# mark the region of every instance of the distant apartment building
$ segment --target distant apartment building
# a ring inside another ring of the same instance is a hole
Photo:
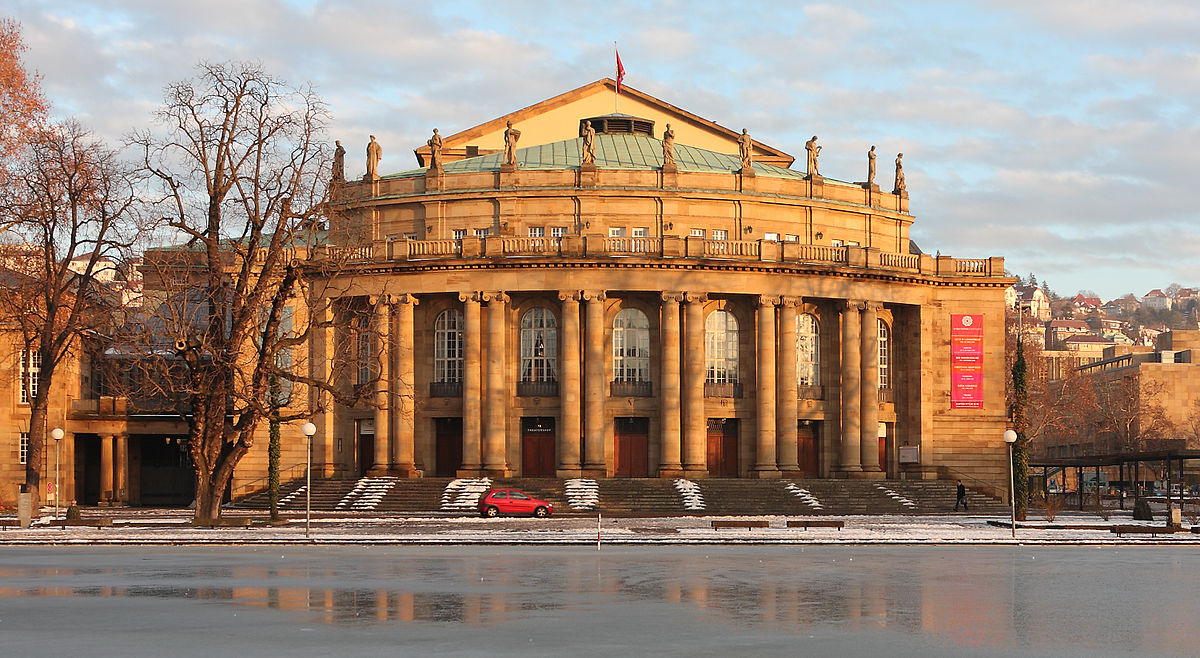
[[[1042,289],[1036,286],[1029,286],[1015,285],[1008,288],[1005,293],[1006,305],[1010,308],[1020,308],[1039,320],[1045,322],[1051,318],[1051,312],[1049,300]]]
[[[1071,336],[1091,334],[1092,330],[1084,320],[1059,319],[1048,321],[1045,325],[1045,344],[1050,349],[1063,349],[1064,341]]]
[[[1144,308],[1155,310],[1170,310],[1172,305],[1172,299],[1161,290],[1156,288],[1145,294],[1141,299],[1141,303]]]

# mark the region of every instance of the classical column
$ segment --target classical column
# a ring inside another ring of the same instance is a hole
[[[558,433],[558,477],[576,477],[580,476],[581,404],[581,352],[579,291],[560,291],[562,328],[559,356],[561,375],[560,391],[561,417]]]
[[[880,473],[878,446],[878,389],[879,385],[878,372],[879,343],[878,312],[881,307],[879,302],[868,301],[863,306],[861,317],[861,430],[860,450],[862,471]]]
[[[582,296],[586,303],[585,312],[585,334],[586,342],[584,366],[585,374],[585,436],[584,443],[585,457],[584,470],[592,475],[603,477],[606,473],[605,454],[604,406],[606,400],[604,309],[605,295],[603,291],[585,291]]]
[[[505,386],[506,334],[507,304],[509,297],[502,292],[485,293],[488,307],[485,416],[486,420],[484,431],[484,470],[487,475],[505,477],[510,474],[506,457],[506,440],[507,392]]]
[[[682,408],[684,436],[683,441],[684,469],[690,477],[703,477],[707,475],[707,420],[704,402],[705,358],[703,305],[707,298],[704,293],[687,292],[685,296],[684,322],[685,326],[683,400]]]
[[[119,503],[128,503],[128,470],[129,466],[128,453],[128,434],[115,435],[115,458],[114,473],[115,479],[113,501]]]
[[[799,476],[798,453],[798,419],[799,413],[797,367],[797,328],[798,308],[801,303],[800,298],[784,298],[780,304],[777,361],[776,440],[778,448],[778,466],[785,478]]]
[[[113,470],[114,436],[110,434],[101,435],[100,474],[100,502],[109,504],[114,498],[114,477]]]
[[[337,358],[336,353],[334,308],[330,299],[318,297],[310,300],[311,339],[309,343],[309,353],[308,376],[317,382],[332,382],[331,370]],[[335,404],[330,393],[316,386],[309,386],[310,407],[317,410],[311,421],[319,428],[314,438],[313,453],[313,465],[320,477],[333,477],[335,468],[342,456],[334,454],[335,438]]]
[[[391,393],[393,389],[390,364],[392,354],[391,347],[391,339],[394,328],[390,299],[385,296],[374,296],[369,299],[374,309],[374,329],[376,333],[376,355],[379,372],[375,383],[374,438],[373,465],[369,472],[375,475],[386,474],[390,465],[391,443]]]
[[[778,296],[760,295],[758,299],[756,323],[756,393],[757,425],[756,458],[753,475],[760,478],[780,478],[776,457],[776,305],[779,301]]]
[[[459,298],[464,304],[464,361],[463,384],[463,461],[460,475],[470,477],[479,476],[481,465],[481,395],[482,389],[481,352],[482,338],[481,333],[480,298],[478,293],[460,293]]]
[[[840,470],[847,472],[861,472],[860,454],[861,392],[860,301],[846,300],[842,312],[841,414],[841,459]]]
[[[661,312],[661,362],[662,380],[660,384],[661,442],[659,477],[678,477],[682,475],[681,454],[680,375],[680,322],[679,303],[683,297],[681,293],[663,292]]]
[[[418,475],[415,465],[415,360],[414,335],[414,308],[419,302],[412,294],[398,294],[393,299],[395,326],[395,366],[393,402],[395,431],[392,441],[392,471],[402,477],[414,477]]]

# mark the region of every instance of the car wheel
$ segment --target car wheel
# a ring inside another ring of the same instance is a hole
[[[485,510],[484,514],[486,517],[493,518],[499,516],[499,511],[497,507],[493,506],[488,506]]]
[[[534,516],[540,518],[544,518],[548,515],[548,511],[546,507],[542,506],[538,506],[534,511]]]

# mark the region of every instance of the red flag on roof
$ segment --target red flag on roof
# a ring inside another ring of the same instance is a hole
[[[616,93],[619,94],[621,89],[622,82],[625,74],[625,70],[620,59],[619,53],[614,45],[614,51],[616,54]]]

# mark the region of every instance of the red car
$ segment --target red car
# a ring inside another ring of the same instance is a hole
[[[487,517],[495,517],[503,514],[524,515],[528,514],[539,518],[546,517],[553,513],[553,506],[549,502],[531,497],[520,490],[510,489],[491,489],[479,498],[478,509],[481,515]]]

